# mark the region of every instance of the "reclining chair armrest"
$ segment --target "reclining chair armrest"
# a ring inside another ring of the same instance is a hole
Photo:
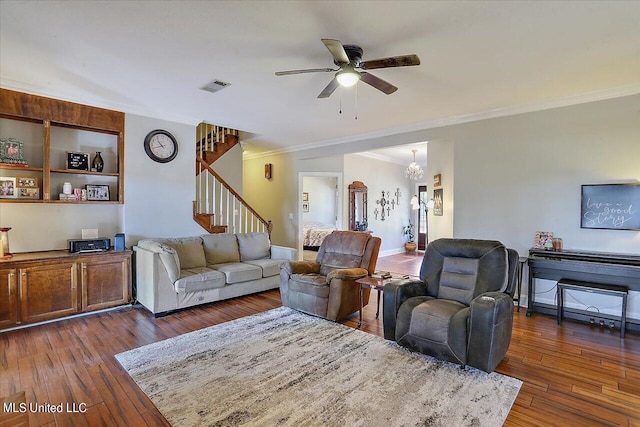
[[[468,328],[467,364],[487,372],[491,373],[503,358],[507,351],[511,340],[514,308],[512,298],[507,294],[500,292],[488,292],[478,296],[471,301]]]
[[[350,268],[348,269],[337,269],[333,270],[328,274],[326,279],[327,283],[330,283],[332,279],[350,280],[354,281],[368,275],[368,270],[361,268]]]
[[[281,270],[286,271],[289,275],[294,274],[299,274],[320,273],[320,264],[316,262],[306,261],[289,261],[281,264]]]
[[[425,282],[419,281],[392,281],[384,285],[384,289],[383,298],[384,298],[383,311],[384,338],[388,340],[395,340],[395,334],[396,320],[399,309],[403,302],[412,297],[419,296],[423,296],[427,295],[427,286]]]
[[[270,247],[271,251],[271,257],[272,259],[293,261],[297,259],[297,255],[298,251],[296,249],[282,246],[273,245]]]

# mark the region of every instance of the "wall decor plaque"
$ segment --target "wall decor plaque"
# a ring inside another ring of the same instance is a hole
[[[67,152],[67,161],[66,168],[73,170],[80,170],[89,171],[89,153],[71,152]]]

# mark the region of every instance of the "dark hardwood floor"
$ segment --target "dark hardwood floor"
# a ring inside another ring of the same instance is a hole
[[[59,404],[87,404],[86,413],[52,413],[42,412],[29,414],[30,426],[158,426],[169,425],[115,359],[114,355],[123,351],[188,332],[280,306],[279,290],[266,292],[186,310],[156,320],[140,307],[126,307],[121,309],[0,334],[0,398],[24,390],[27,402]],[[636,332],[627,332],[625,340],[620,340],[618,332],[568,320],[558,327],[554,317],[538,315],[528,318],[522,309],[515,317],[512,342],[507,355],[497,369],[500,373],[521,379],[524,383],[505,424],[509,426],[640,426],[640,335]],[[404,274],[418,275],[422,253],[382,257],[378,262],[378,269]],[[382,318],[375,319],[375,294],[365,309],[362,330],[382,337]],[[342,322],[348,326],[357,327],[357,314]]]

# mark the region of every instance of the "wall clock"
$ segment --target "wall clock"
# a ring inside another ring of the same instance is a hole
[[[144,142],[144,148],[147,155],[153,160],[160,163],[166,163],[171,161],[176,157],[178,150],[178,144],[176,139],[169,131],[157,129],[150,132],[146,135]]]

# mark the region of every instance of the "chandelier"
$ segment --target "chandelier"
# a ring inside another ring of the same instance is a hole
[[[416,163],[415,156],[417,151],[418,150],[414,149],[412,150],[413,156],[413,162],[409,164],[405,172],[405,175],[407,178],[417,180],[418,178],[422,178],[424,173],[423,169]]]

